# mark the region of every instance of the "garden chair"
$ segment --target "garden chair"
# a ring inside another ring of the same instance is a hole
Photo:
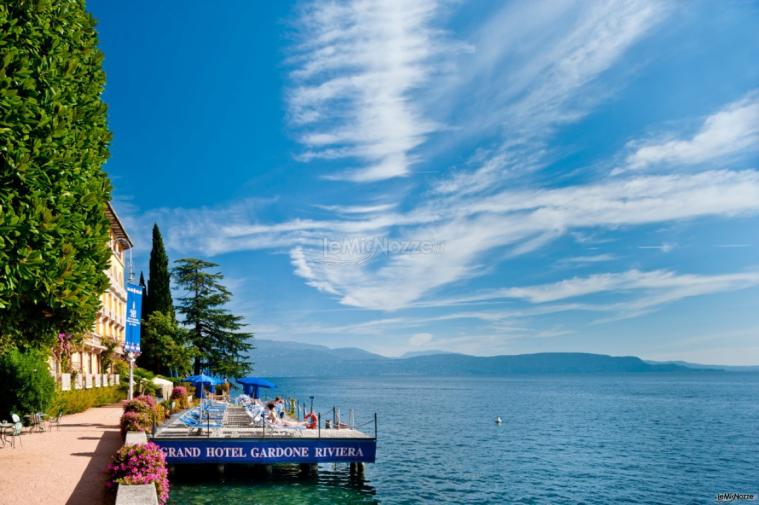
[[[16,445],[16,439],[18,439],[21,445],[21,439],[19,438],[22,433],[23,425],[19,416],[15,413],[11,415],[14,425],[4,434],[7,441],[7,437],[11,437],[10,441],[13,448],[15,449]]]
[[[56,426],[56,430],[59,431],[60,429],[60,421],[63,414],[63,410],[61,409],[62,410],[58,410],[56,414],[52,417],[47,420],[48,427],[48,431],[50,431],[52,426],[54,425]]]

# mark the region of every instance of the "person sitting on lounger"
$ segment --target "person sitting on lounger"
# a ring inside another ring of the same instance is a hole
[[[306,422],[293,421],[279,416],[276,409],[276,405],[273,401],[266,404],[266,418],[272,425],[276,425],[290,427],[294,427],[305,426]]]

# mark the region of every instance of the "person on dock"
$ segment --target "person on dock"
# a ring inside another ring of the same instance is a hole
[[[284,417],[284,411],[281,417],[277,411],[276,399],[275,401],[267,403],[266,408],[266,415],[267,419],[272,425],[276,425],[292,427],[299,426],[305,426],[307,423],[294,420],[288,419]]]

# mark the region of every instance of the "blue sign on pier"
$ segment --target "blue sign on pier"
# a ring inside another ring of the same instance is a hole
[[[256,464],[291,463],[366,462],[375,462],[376,440],[372,438],[339,439],[327,438],[274,439],[210,438],[184,438],[178,439],[154,438],[152,441],[161,447],[169,464],[232,463]]]

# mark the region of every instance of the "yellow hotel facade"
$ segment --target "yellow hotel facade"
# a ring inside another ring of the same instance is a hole
[[[109,246],[111,253],[109,268],[105,272],[110,282],[107,290],[100,295],[101,305],[91,331],[85,337],[81,350],[71,352],[71,368],[74,374],[62,373],[59,363],[51,363],[56,376],[60,377],[62,390],[107,386],[118,382],[111,369],[106,370],[102,365],[101,356],[103,352],[108,350],[108,343],[112,346],[114,352],[123,355],[124,351],[126,319],[126,306],[127,302],[125,256],[127,251],[132,248],[133,244],[110,202],[107,206],[106,213],[110,223]]]

